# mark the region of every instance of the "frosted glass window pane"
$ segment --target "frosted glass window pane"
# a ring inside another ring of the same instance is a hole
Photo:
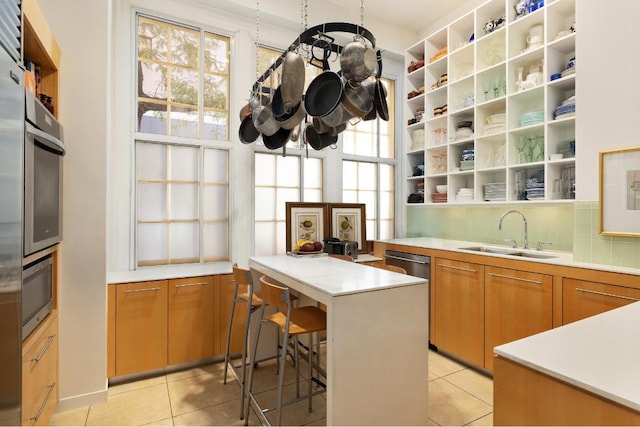
[[[277,230],[276,243],[276,251],[274,254],[286,254],[286,222],[277,222],[276,225]]]
[[[342,133],[343,152],[349,154],[356,154],[355,141],[355,134],[353,131],[349,131],[347,130]]]
[[[256,186],[275,186],[276,182],[275,178],[276,172],[276,160],[277,156],[266,154],[258,154],[255,155],[255,178]]]
[[[171,219],[198,219],[198,186],[193,184],[170,184],[171,198]]]
[[[376,165],[372,163],[368,163],[360,162],[358,169],[358,186],[360,190],[374,190],[377,184],[376,173]]]
[[[199,172],[198,163],[199,151],[196,147],[170,146],[171,154],[171,180],[190,181],[198,181]]]
[[[385,192],[380,192],[380,211],[379,218],[380,220],[385,219],[389,219],[394,217],[394,197],[393,193]]]
[[[380,148],[380,157],[383,158],[393,158],[394,156],[394,152],[392,143],[386,135],[381,135],[379,140]]]
[[[371,217],[373,218],[377,217],[376,206],[376,191],[362,191],[358,193],[358,202],[366,204],[366,211],[367,217]]]
[[[228,219],[228,205],[227,186],[209,185],[204,186],[204,198],[203,202],[204,206],[204,220],[221,219]]]
[[[296,187],[300,188],[300,158],[296,156],[289,156],[285,157],[279,156],[274,156],[277,160],[277,175],[276,186]]]
[[[167,175],[166,149],[167,151],[166,145],[147,143],[138,143],[137,146],[138,150],[137,159],[137,179],[165,179]]]
[[[284,221],[286,218],[286,202],[299,202],[299,189],[278,188],[276,192],[276,220],[280,220]]]
[[[357,203],[358,201],[358,195],[357,191],[343,191],[343,203]]]
[[[169,226],[171,236],[170,243],[170,252],[172,260],[180,260],[194,262],[199,261],[199,225],[196,223],[173,223]]]
[[[214,182],[218,183],[223,182],[228,182],[228,153],[226,150],[208,149],[204,149],[204,178],[205,182]]]
[[[229,259],[228,240],[228,222],[216,222],[214,223],[207,223],[204,225],[203,238],[203,255],[204,261],[213,261]]]
[[[255,221],[275,220],[276,210],[276,192],[274,188],[255,188]]]
[[[162,220],[167,218],[166,205],[166,199],[167,195],[166,188],[166,184],[146,183],[139,183],[138,186],[137,209],[137,215],[139,220]]]
[[[343,188],[352,190],[357,188],[358,170],[357,166],[358,166],[357,162],[345,161],[343,163]]]
[[[375,230],[375,221],[373,220],[367,220],[365,225],[366,231],[366,240],[374,240],[376,239]]]
[[[380,181],[380,191],[393,191],[395,186],[394,183],[394,167],[389,165],[379,165]]]
[[[138,224],[137,231],[137,254],[138,262],[162,260],[167,260],[167,224],[162,223],[160,224]]]
[[[380,235],[376,238],[381,239],[389,239],[394,237],[393,221],[391,221],[381,220],[379,224],[380,224]]]
[[[276,253],[276,247],[277,243],[276,236],[276,222],[260,222],[255,224],[255,233],[256,237],[255,242],[255,252],[256,256],[272,255]]]
[[[305,188],[322,188],[322,180],[323,176],[322,171],[322,159],[308,158],[310,159],[304,159],[304,182]]]
[[[321,189],[315,190],[317,189],[306,189],[305,187],[304,194],[304,198],[305,202],[322,202],[322,191]]]

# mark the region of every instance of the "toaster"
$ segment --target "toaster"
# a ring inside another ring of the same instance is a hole
[[[329,238],[324,240],[324,244],[323,249],[325,253],[332,254],[339,254],[351,256],[354,260],[357,259],[358,242],[352,241],[341,241],[335,238]]]

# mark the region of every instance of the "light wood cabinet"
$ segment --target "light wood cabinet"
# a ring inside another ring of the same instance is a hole
[[[167,361],[169,365],[207,358],[214,356],[214,276],[204,276],[169,280],[168,290],[168,354]]]
[[[563,324],[569,323],[635,302],[640,301],[640,289],[638,289],[569,278],[563,278]]]
[[[51,417],[56,409],[58,398],[58,319],[57,311],[53,311],[43,322],[23,343],[22,356],[22,402],[21,425],[48,425]]]
[[[432,318],[434,323],[433,328],[434,332],[432,343],[442,350],[480,367],[484,366],[484,266],[477,264],[439,258],[436,258],[432,293],[434,301],[431,306],[434,311]]]
[[[484,319],[485,343],[484,366],[487,370],[493,371],[493,347],[512,341],[532,335],[553,328],[553,303],[552,276],[516,270],[486,266],[484,286],[485,300]]]
[[[125,284],[119,284],[116,289],[116,320],[115,325],[116,331],[115,366],[116,376],[124,375],[166,367],[167,361],[167,281],[155,281]]]

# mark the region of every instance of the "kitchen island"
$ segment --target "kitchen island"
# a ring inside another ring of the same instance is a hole
[[[428,306],[427,280],[332,258],[325,255],[292,256],[280,255],[250,258],[249,263],[254,283],[259,283],[259,278],[264,275],[310,298],[327,306],[327,345],[326,354],[327,376],[327,425],[425,425],[429,423],[427,406]]]

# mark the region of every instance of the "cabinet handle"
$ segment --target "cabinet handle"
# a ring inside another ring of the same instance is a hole
[[[138,292],[159,291],[162,289],[159,287],[153,287],[155,288],[150,288],[131,290],[125,290],[124,293],[134,293]]]
[[[531,283],[535,284],[542,285],[542,282],[537,280],[528,279],[515,277],[513,276],[504,275],[493,273],[489,273],[490,276],[493,276],[502,278],[509,279]]]
[[[208,284],[207,282],[197,282],[199,283],[186,284],[176,285],[175,288],[193,287],[196,286],[204,286]]]
[[[640,301],[640,299],[626,296],[613,294],[604,292],[596,291],[580,288],[575,288],[576,291],[604,296],[612,297],[622,299],[634,301]]]
[[[30,418],[31,421],[37,422],[42,414],[51,395],[55,387],[56,383],[54,382],[48,386],[49,389],[45,398],[41,406],[40,407],[38,412],[35,416]]]
[[[40,361],[50,346],[53,342],[56,336],[52,335],[48,337],[48,339],[47,343],[45,346],[41,351],[35,358],[31,359],[32,362],[36,362],[36,363]]]
[[[476,273],[477,271],[478,270],[454,266],[443,264],[439,264],[437,265],[444,268],[448,268],[462,271]]]

